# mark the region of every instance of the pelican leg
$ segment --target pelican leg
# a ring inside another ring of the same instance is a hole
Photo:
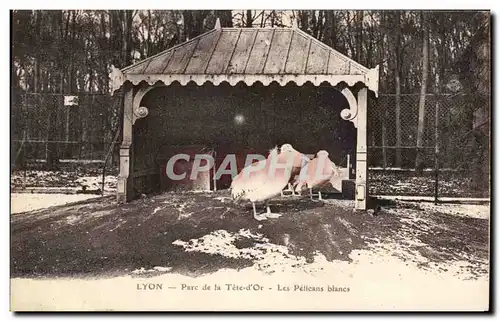
[[[255,203],[253,201],[252,203],[254,216],[257,215]]]
[[[253,211],[253,215],[255,219],[259,221],[266,220],[267,218],[263,215],[258,215],[256,209],[255,203],[253,202],[252,201]]]
[[[312,188],[309,188],[309,191],[310,199],[313,200],[313,195]]]
[[[295,187],[295,189],[294,189],[297,194],[300,195],[301,195],[301,192],[303,184],[302,183],[298,183]]]
[[[266,201],[266,213],[264,215],[268,218],[279,218],[281,215],[282,214],[272,213],[268,203],[268,201]]]
[[[290,183],[288,183],[288,189],[291,190],[292,194],[292,196],[296,196],[295,191],[293,188],[292,184]]]
[[[319,200],[323,200],[322,197],[321,191],[318,191],[319,199]]]
[[[301,188],[301,184],[299,183],[298,182],[295,186],[294,190],[298,193],[300,188]]]

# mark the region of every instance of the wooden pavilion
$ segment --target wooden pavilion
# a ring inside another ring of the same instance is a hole
[[[120,171],[118,181],[118,200],[123,203],[132,199],[137,195],[137,186],[157,184],[158,168],[158,153],[162,144],[169,141],[182,141],[182,137],[190,138],[190,143],[213,137],[230,137],[236,129],[228,129],[219,122],[228,114],[237,109],[247,113],[257,126],[264,126],[249,135],[258,136],[257,141],[266,141],[265,128],[278,132],[268,140],[272,143],[273,137],[291,135],[299,131],[305,136],[307,129],[293,131],[286,129],[294,126],[294,120],[286,120],[288,107],[294,104],[302,104],[294,109],[315,108],[316,101],[310,102],[312,90],[328,87],[341,97],[343,102],[334,104],[344,106],[337,115],[342,119],[351,122],[356,133],[355,160],[356,209],[366,209],[368,193],[367,160],[367,102],[369,89],[377,98],[379,77],[378,66],[370,70],[297,28],[221,28],[218,20],[215,28],[197,37],[120,70],[113,68],[111,75],[113,92],[119,89],[124,93],[122,142],[120,148]],[[329,108],[329,100],[320,101]],[[268,96],[276,97],[271,102]]]

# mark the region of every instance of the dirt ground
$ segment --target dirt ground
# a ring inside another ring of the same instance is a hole
[[[11,277],[92,276],[115,276],[146,272],[155,275],[169,272],[193,276],[211,273],[223,269],[240,269],[253,266],[266,273],[274,273],[284,268],[305,269],[320,255],[327,261],[352,261],[352,254],[359,249],[385,248],[394,256],[423,270],[447,270],[443,263],[466,262],[456,273],[472,278],[488,274],[489,246],[489,217],[472,217],[442,210],[438,207],[426,207],[415,203],[395,202],[380,204],[383,208],[375,215],[352,211],[353,201],[331,199],[324,202],[313,202],[306,198],[273,200],[271,209],[282,214],[281,218],[258,222],[253,218],[250,204],[234,205],[226,191],[213,193],[168,193],[138,200],[128,204],[117,206],[113,195],[45,209],[11,215]],[[489,207],[481,204],[488,216]]]

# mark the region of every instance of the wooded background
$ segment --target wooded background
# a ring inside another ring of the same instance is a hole
[[[25,151],[30,151],[31,158],[45,158],[49,164],[60,158],[88,158],[103,159],[119,128],[120,112],[119,104],[110,95],[109,73],[111,65],[121,68],[174,46],[213,28],[218,17],[223,27],[297,27],[367,67],[380,66],[380,99],[372,97],[369,118],[370,145],[373,150],[371,166],[420,168],[433,166],[433,154],[439,146],[451,161],[467,152],[482,161],[489,150],[490,52],[490,12],[466,11],[392,11],[268,10],[183,10],[62,10],[25,11],[12,11],[12,76],[13,162],[24,159]],[[74,95],[79,97],[79,108],[64,108],[64,95]],[[467,157],[463,162],[446,166],[461,168],[474,161]],[[479,118],[486,126],[477,126]]]

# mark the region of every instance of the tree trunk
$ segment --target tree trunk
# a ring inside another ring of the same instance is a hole
[[[324,15],[324,10],[319,10],[318,28],[319,29],[318,34],[318,39],[322,41],[324,37],[325,31],[325,23],[323,22],[325,14]]]
[[[316,16],[316,10],[312,10],[311,13],[311,22],[310,20],[311,26],[312,36],[316,38],[318,38],[318,22]]]
[[[128,53],[127,48],[128,50],[128,43],[127,45],[128,35],[129,31],[127,27],[128,26],[127,21],[127,10],[123,10],[122,13],[123,14],[121,23],[123,23],[122,44],[122,63],[123,67],[124,67],[128,66],[127,59]]]
[[[203,33],[204,29],[204,20],[207,14],[207,12],[203,10],[184,10],[182,14],[183,14],[184,24],[184,34],[187,40],[191,39]]]
[[[379,73],[382,79],[388,78],[383,76],[384,72],[384,60],[385,56],[384,47],[384,41],[386,36],[385,27],[385,12],[382,11],[380,14],[381,28],[380,33],[381,37],[378,40],[378,55]],[[387,167],[388,163],[386,146],[388,146],[387,137],[387,121],[389,117],[386,104],[381,104],[383,110],[381,123],[382,131],[382,148],[383,164],[383,168]],[[382,81],[380,88],[382,92],[386,89]]]
[[[356,58],[357,62],[362,63],[362,56],[363,32],[363,11],[361,10],[356,12],[356,32],[357,36],[356,47]]]
[[[272,10],[270,14],[271,27],[274,27],[275,25],[275,19],[276,17],[275,10]]]
[[[216,10],[215,13],[216,18],[218,18],[220,19],[221,27],[233,27],[233,23],[232,14],[231,10]]]
[[[477,30],[471,41],[471,57],[468,68],[470,73],[471,85],[474,94],[471,95],[474,100],[472,107],[465,117],[468,121],[468,126],[472,121],[472,144],[469,161],[471,162],[470,168],[472,175],[472,188],[481,191],[487,191],[490,186],[490,176],[491,129],[490,125],[491,117],[491,59],[490,40],[491,24],[490,13],[485,11],[481,11],[475,14],[475,21],[477,26]]]
[[[440,137],[439,132],[439,118],[440,112],[439,95],[436,100],[435,107],[435,126],[434,130],[435,146],[435,167],[434,171],[435,177],[434,195],[436,204],[438,203],[439,189],[439,182],[438,184],[439,178],[440,156],[439,157],[440,151],[440,145],[439,141]],[[439,89],[440,85],[439,80],[439,73],[436,78],[436,95],[440,94],[439,93]]]
[[[395,60],[395,68],[394,72],[395,76],[395,80],[396,104],[395,113],[396,121],[395,119],[396,131],[396,167],[402,167],[402,153],[401,149],[402,145],[401,115],[401,81],[400,83],[401,65],[400,63],[401,59],[401,21],[400,12],[397,10],[395,20],[396,21],[395,28],[396,35],[395,40],[396,55]]]
[[[108,65],[108,61],[104,55],[100,55],[101,59],[100,67],[101,67],[99,79],[97,83],[98,87],[97,91],[105,93],[109,92],[109,84]],[[102,11],[100,21],[100,31],[101,45],[99,46],[101,50],[105,50],[105,48],[110,48],[109,43],[110,45],[111,31],[109,38],[106,35],[107,30],[106,26],[106,22],[105,13]],[[119,67],[116,64],[115,67]]]
[[[132,32],[133,14],[132,10],[124,10],[123,15],[123,34],[122,32],[123,40],[123,67],[130,65],[132,62],[131,56],[132,50]]]
[[[418,119],[417,138],[417,152],[415,162],[415,168],[420,174],[423,169],[423,158],[422,153],[425,119],[425,105],[427,89],[428,68],[429,60],[429,50],[428,45],[429,41],[428,30],[428,25],[426,19],[425,13],[421,13],[422,24],[423,30],[423,38],[422,61],[422,80],[420,96],[419,107]]]
[[[252,27],[253,22],[252,11],[250,10],[246,10],[246,14],[245,27],[250,28]]]
[[[335,49],[336,45],[336,26],[335,15],[335,11],[331,10],[326,10],[325,15],[324,13],[325,18],[324,33],[324,42],[331,47]]]
[[[70,59],[68,78],[68,91],[69,93],[73,93],[77,90],[73,79],[74,69],[74,50],[71,50]],[[71,10],[72,16],[72,25],[71,38],[72,38],[71,42],[72,46],[75,46],[76,32],[76,10]],[[68,22],[69,20],[69,14],[68,16]]]
[[[48,139],[46,147],[46,164],[49,169],[53,169],[57,168],[58,161],[58,142],[57,144],[59,127],[57,122],[58,110],[58,104],[61,100],[56,96],[43,100],[49,110]],[[51,88],[50,88],[53,93],[63,93],[63,74],[61,68],[57,68],[52,62],[50,68],[52,70],[59,70],[48,79]],[[60,47],[62,44],[61,33],[56,31],[61,29],[60,21],[63,19],[58,19],[58,16],[62,15],[62,11],[58,12],[55,12],[51,12],[51,26],[55,36],[55,40],[54,47]],[[59,63],[64,57],[58,57]],[[57,86],[58,82],[60,86]]]
[[[443,14],[438,21],[440,25],[439,32],[436,32],[436,39],[434,43],[436,47],[438,56],[435,62],[436,70],[437,72],[435,80],[435,90],[436,94],[435,111],[434,138],[435,151],[434,170],[435,178],[434,193],[435,203],[438,203],[439,191],[439,174],[441,159],[441,152],[440,147],[441,143],[440,132],[440,104],[441,98],[440,93],[444,87],[445,72],[447,63],[446,54],[446,39],[445,18]],[[440,39],[439,43],[436,41]]]
[[[309,27],[308,18],[308,14],[307,10],[300,10],[298,11],[299,23],[299,28],[304,31],[307,32],[308,32]]]
[[[38,93],[39,93],[41,88],[40,83],[40,54],[41,50],[42,49],[37,46],[35,49],[34,74],[34,79],[33,92]],[[41,16],[41,11],[34,10],[35,20],[35,34],[37,39],[40,39],[40,31],[41,19],[40,14]]]

